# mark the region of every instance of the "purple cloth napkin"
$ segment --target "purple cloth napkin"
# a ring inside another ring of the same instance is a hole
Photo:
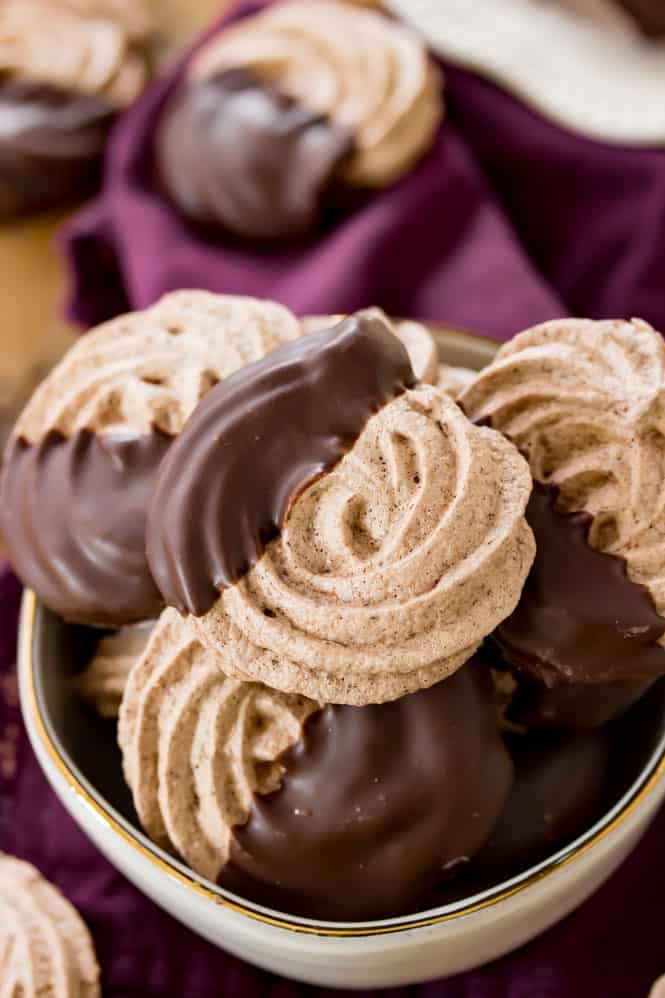
[[[202,941],[142,896],[99,853],[63,810],[42,774],[28,742],[18,709],[15,668],[15,630],[20,588],[8,569],[0,570],[0,849],[32,862],[47,878],[56,883],[79,909],[92,932],[103,973],[104,998],[331,998],[349,993],[308,987],[264,973]],[[665,819],[662,811],[640,845],[609,882],[583,906],[544,935],[513,954],[477,970],[440,982],[382,992],[391,998],[646,998],[650,984],[665,968],[665,865],[662,861]]]
[[[596,317],[639,314],[665,330],[665,152],[614,148],[571,135],[548,123],[493,86],[461,70],[448,71],[448,117],[428,158],[394,189],[377,194],[329,234],[296,248],[263,252],[196,239],[156,193],[150,181],[150,140],[155,119],[180,70],[153,85],[115,131],[102,195],[69,225],[65,238],[73,281],[70,313],[84,324],[96,323],[129,307],[145,307],[167,290],[187,286],[275,297],[300,312],[340,311],[378,303],[393,313],[440,320],[504,338],[526,325],[571,311]],[[108,865],[68,818],[48,788],[27,743],[16,703],[13,658],[18,585],[7,571],[0,578],[0,847],[33,862],[77,904],[93,932],[103,970],[105,996],[153,998],[262,998],[329,997],[337,992],[297,985],[256,970],[200,941],[144,898]],[[491,965],[447,981],[385,992],[391,998],[644,998],[652,980],[665,970],[665,865],[662,861],[665,812],[661,813],[636,852],[589,902],[539,939]]]

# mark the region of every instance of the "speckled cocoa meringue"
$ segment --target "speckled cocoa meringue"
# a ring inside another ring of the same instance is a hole
[[[97,433],[116,431],[139,434],[156,429],[171,435],[178,434],[194,407],[209,388],[239,368],[267,354],[277,346],[300,336],[300,327],[295,317],[284,307],[274,302],[239,296],[185,290],[169,293],[152,307],[113,319],[80,338],[35,392],[17,422],[13,434],[35,444],[53,429],[68,437],[85,428]]]
[[[354,185],[380,187],[391,184],[410,170],[431,144],[443,112],[440,79],[419,39],[408,29],[377,12],[355,8],[340,2],[296,2],[279,3],[219,34],[201,50],[191,65],[190,78],[196,83],[229,70],[249,70],[262,79],[275,83],[284,94],[311,110],[328,116],[338,125],[349,130],[354,136],[354,152],[341,171],[345,181]]]
[[[285,694],[260,684],[227,677],[220,669],[214,653],[199,642],[195,628],[173,609],[164,610],[144,653],[130,674],[120,710],[118,736],[123,755],[123,768],[141,823],[154,841],[183,857],[196,872],[215,880],[227,859],[232,826],[246,822],[255,793],[267,794],[278,787],[283,770],[278,757],[301,737],[304,720],[321,705],[300,696]]]
[[[69,4],[55,0],[4,0],[0,13],[0,73],[23,80],[47,84],[61,91],[103,98],[112,105],[122,107],[131,103],[144,87],[149,72],[145,54],[136,45],[137,20],[124,18],[119,4],[117,10],[80,4]]]
[[[390,320],[382,309],[374,308],[366,310],[369,314],[378,315],[391,329],[403,344],[407,351],[414,375],[418,381],[430,384],[436,384],[439,376],[438,353],[436,344],[426,325],[410,320]],[[329,326],[340,320],[341,316],[320,315],[316,316],[306,316],[301,319],[301,327],[304,334]]]
[[[566,319],[544,323],[520,334],[501,348],[495,359],[462,394],[460,403],[472,420],[485,422],[506,434],[528,458],[534,479],[559,491],[559,506],[568,511],[584,511],[593,517],[587,540],[597,550],[624,558],[630,579],[647,587],[661,616],[665,616],[665,575],[663,571],[665,543],[665,447],[665,344],[659,334],[644,321]]]
[[[193,620],[202,641],[218,653],[224,671],[332,703],[365,704],[392,700],[438,682],[460,667],[498,623],[514,609],[534,555],[534,541],[523,515],[532,484],[526,464],[511,444],[494,431],[472,426],[454,402],[431,386],[405,392],[370,418],[358,441],[336,467],[302,492],[290,508],[280,537],[268,544],[262,559],[235,585],[224,590],[211,610]]]
[[[148,569],[145,554],[145,515],[157,470],[172,441],[204,393],[234,371],[301,333],[293,314],[276,303],[196,291],[181,291],[168,295],[150,309],[115,318],[79,340],[35,392],[19,418],[9,442],[0,487],[0,521],[16,571],[45,604],[67,619],[87,624],[115,627],[156,617],[164,606]]]
[[[28,863],[0,853],[0,992],[11,998],[100,998],[99,970],[88,930],[73,906]]]
[[[78,694],[93,706],[99,715],[104,718],[117,718],[121,702],[130,672],[143,653],[155,625],[155,621],[145,621],[134,625],[130,625],[101,639],[93,657],[86,668],[75,680],[75,687]]]

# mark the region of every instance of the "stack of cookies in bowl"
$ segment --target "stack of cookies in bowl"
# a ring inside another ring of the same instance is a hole
[[[466,893],[484,870],[496,878],[578,831],[592,789],[598,804],[617,755],[613,732],[665,670],[665,618],[660,617],[663,471],[659,462],[665,346],[647,324],[560,321],[519,334],[480,375],[440,366],[435,344],[424,325],[393,322],[377,309],[301,321],[275,302],[179,291],[147,310],[118,318],[83,337],[35,393],[19,420],[7,450],[2,483],[2,525],[17,572],[45,605],[95,635],[96,651],[76,687],[108,717],[117,713],[123,771],[139,821],[151,839],[203,877],[254,903],[304,918],[353,922],[404,916]],[[569,780],[593,761],[589,783]]]

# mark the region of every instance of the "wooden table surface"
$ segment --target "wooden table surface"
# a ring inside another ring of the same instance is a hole
[[[5,433],[11,417],[36,382],[73,340],[75,333],[60,317],[65,291],[65,280],[62,265],[54,249],[54,237],[58,226],[67,216],[60,214],[30,220],[0,224],[0,300],[2,311],[2,330],[0,334],[0,438]],[[164,33],[173,43],[174,50],[183,45],[214,16],[222,12],[230,0],[154,0]]]

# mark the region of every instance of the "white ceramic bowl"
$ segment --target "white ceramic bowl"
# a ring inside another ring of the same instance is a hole
[[[118,765],[101,767],[94,782],[81,772],[90,753],[91,731],[72,732],[68,726],[61,679],[57,681],[55,663],[66,658],[67,629],[28,592],[24,598],[20,629],[19,668],[22,711],[32,744],[45,775],[65,807],[106,857],[146,894],[184,924],[217,945],[268,970],[313,984],[346,988],[399,986],[453,974],[487,962],[530,940],[576,907],[604,882],[636,844],[665,796],[665,711],[642,768],[624,794],[604,816],[568,846],[510,880],[461,901],[405,917],[365,923],[328,923],[311,921],[253,905],[203,879],[152,843],[127,816],[130,806],[116,806],[111,801],[122,791],[104,782]],[[494,343],[461,333],[441,330],[438,335],[442,356],[447,362],[479,368],[493,355]]]

